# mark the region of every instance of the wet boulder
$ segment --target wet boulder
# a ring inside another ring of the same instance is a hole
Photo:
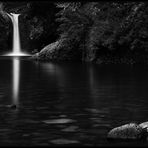
[[[107,136],[108,139],[128,139],[126,140],[131,139],[142,139],[146,138],[146,133],[145,129],[142,128],[142,127],[135,123],[129,123],[131,124],[126,124],[115,128],[110,131]]]
[[[148,121],[146,122],[144,122],[138,125],[143,129],[146,129],[148,133]]]

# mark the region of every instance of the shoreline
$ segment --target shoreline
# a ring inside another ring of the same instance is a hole
[[[39,56],[39,53],[37,53],[33,55],[28,59],[45,62],[73,62],[90,63],[100,65],[118,65],[122,64],[127,65],[142,65],[140,64],[144,65],[148,65],[148,55],[139,54],[135,56],[125,55],[121,56],[123,55],[118,56],[118,55],[115,56],[103,55],[97,58],[97,59],[93,61],[85,60],[79,59],[81,60],[67,59],[57,59],[59,58],[53,59],[47,56],[45,58],[41,56]]]

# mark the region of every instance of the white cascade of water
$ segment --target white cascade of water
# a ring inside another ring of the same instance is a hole
[[[12,13],[8,14],[7,12],[7,15],[11,18],[13,25],[13,51],[10,53],[6,55],[9,56],[28,56],[30,55],[21,51],[20,37],[19,28],[19,15],[21,14],[16,14]]]

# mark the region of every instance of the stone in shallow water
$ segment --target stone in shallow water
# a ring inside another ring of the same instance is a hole
[[[113,129],[108,133],[107,138],[112,139],[140,139],[144,138],[145,132],[146,131],[142,129],[138,124],[134,123],[129,123],[131,124],[126,124],[119,127],[117,127]]]
[[[9,105],[7,105],[8,108],[15,109],[17,108],[17,105],[13,104]]]
[[[43,121],[44,123],[49,124],[63,124],[77,122],[75,120],[63,118],[64,119],[57,119],[47,120]]]
[[[76,144],[81,142],[75,140],[61,139],[57,139],[49,141],[54,144]]]

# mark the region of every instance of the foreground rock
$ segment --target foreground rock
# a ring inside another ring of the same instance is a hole
[[[144,122],[138,125],[143,129],[145,129],[148,133],[148,122]]]
[[[110,139],[145,139],[146,137],[146,135],[147,131],[143,128],[137,124],[135,123],[129,123],[131,124],[126,124],[113,129],[108,133],[107,138]]]

